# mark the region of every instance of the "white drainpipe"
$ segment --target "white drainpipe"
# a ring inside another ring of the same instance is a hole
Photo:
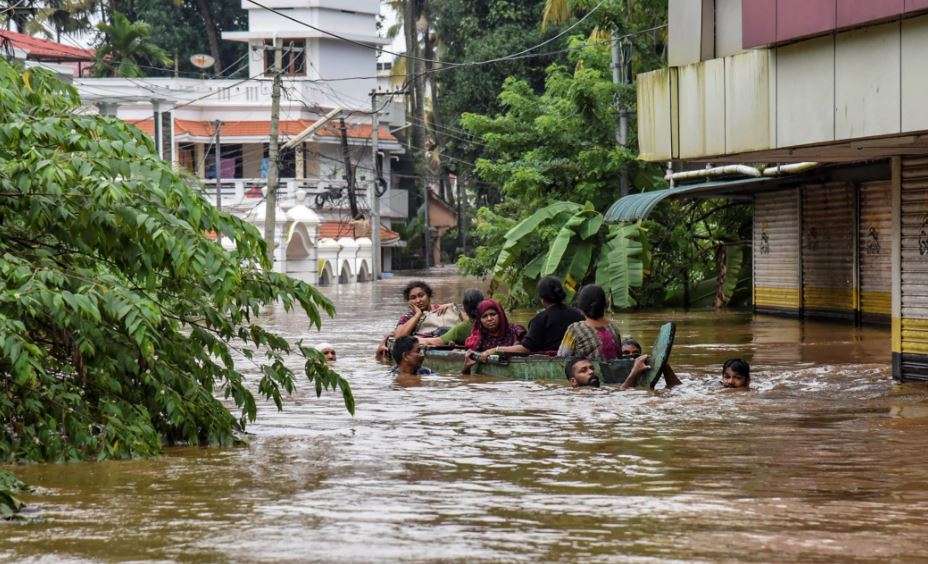
[[[793,164],[779,165],[763,169],[763,176],[777,176],[785,174],[793,174],[803,172],[811,169],[817,167],[819,163],[815,162],[802,162]]]

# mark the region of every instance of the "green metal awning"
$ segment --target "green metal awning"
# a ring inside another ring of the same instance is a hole
[[[759,188],[779,184],[778,179],[769,177],[754,177],[745,179],[714,181],[678,186],[671,188],[629,195],[621,198],[611,205],[604,216],[607,222],[633,222],[647,217],[660,202],[667,198],[682,197],[707,197],[749,193]]]

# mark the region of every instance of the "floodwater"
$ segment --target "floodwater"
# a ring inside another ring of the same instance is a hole
[[[338,368],[350,379],[357,399],[357,416],[349,416],[334,393],[318,399],[305,383],[281,413],[264,404],[247,447],[228,449],[174,448],[158,459],[19,467],[18,476],[39,489],[27,498],[36,520],[23,523],[0,523],[0,560],[363,561],[423,560],[480,561],[746,560],[751,561],[919,560],[928,559],[928,387],[893,383],[889,377],[889,331],[734,313],[688,312],[639,313],[619,316],[624,332],[650,343],[658,323],[673,317],[679,326],[672,361],[685,384],[669,393],[568,388],[564,382],[509,382],[447,375],[424,378],[420,387],[400,387],[370,358],[375,343],[405,309],[399,294],[406,279],[392,279],[373,289],[370,284],[328,288],[340,315],[324,325],[324,338],[338,346]],[[736,354],[753,362],[754,391],[721,390],[716,382],[721,361]],[[299,316],[278,312],[268,322],[289,337],[320,339]],[[465,282],[451,278],[433,279],[440,299],[459,297]]]

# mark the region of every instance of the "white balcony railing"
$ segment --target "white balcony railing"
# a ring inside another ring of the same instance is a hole
[[[334,180],[314,178],[306,179],[285,178],[279,181],[277,195],[279,205],[285,209],[300,203],[314,209],[322,208],[335,209],[347,208],[346,183],[342,180]],[[266,179],[260,178],[248,179],[223,179],[220,186],[221,204],[224,209],[239,210],[250,208],[261,202],[265,195]],[[406,218],[408,213],[408,194],[406,190],[389,190],[381,199],[381,216],[391,218]],[[216,181],[212,179],[203,179],[202,194],[211,203],[216,203]],[[358,187],[355,192],[361,207],[367,209],[367,200],[368,196],[366,187]]]

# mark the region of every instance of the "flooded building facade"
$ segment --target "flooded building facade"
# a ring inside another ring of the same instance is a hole
[[[884,323],[891,326],[893,376],[898,379],[928,379],[928,73],[924,72],[928,49],[928,0],[820,0],[813,2],[790,0],[669,0],[668,67],[638,76],[638,127],[641,159],[669,163],[675,170],[747,164],[755,171],[701,188],[695,184],[670,188],[676,197],[698,192],[703,196],[749,195],[754,203],[753,254],[753,301],[756,312],[807,317],[825,317],[861,323]]]

